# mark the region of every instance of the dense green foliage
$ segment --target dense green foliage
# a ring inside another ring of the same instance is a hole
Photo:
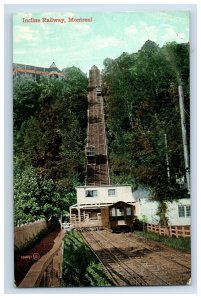
[[[68,213],[69,208],[76,200],[74,187],[79,183],[83,183],[84,165],[84,147],[86,131],[87,93],[87,89],[88,83],[86,75],[76,68],[72,67],[64,70],[64,76],[62,79],[52,78],[42,78],[37,81],[33,81],[24,77],[19,78],[14,81],[13,95],[14,105],[14,202],[15,224],[23,223],[27,221],[31,221],[43,217],[47,218],[55,214],[59,215]]]
[[[180,238],[164,236],[159,236],[161,235],[151,232],[149,232],[135,231],[135,234],[145,237],[147,239],[148,239],[160,242],[165,245],[182,251],[189,252],[191,251],[191,239],[189,238]]]
[[[111,282],[107,277],[104,272],[102,264],[98,261],[96,257],[90,249],[86,245],[77,231],[71,231],[65,236],[64,243],[64,248],[63,265],[62,269],[63,271],[62,278],[63,282],[63,286],[72,286],[70,287],[77,286],[111,286]]]
[[[106,59],[104,62],[103,78],[107,123],[107,127],[109,142],[109,156],[111,169],[112,183],[131,183],[135,189],[140,185],[150,189],[154,198],[161,201],[181,197],[187,195],[187,191],[178,184],[178,180],[185,176],[179,103],[178,89],[178,85],[182,80],[184,91],[188,138],[190,133],[189,124],[189,45],[172,43],[166,45],[161,49],[153,42],[147,41],[138,53],[129,54],[124,53],[119,57],[115,59]],[[167,175],[167,156],[168,154],[170,176]],[[165,143],[165,134],[167,138],[167,147]]]

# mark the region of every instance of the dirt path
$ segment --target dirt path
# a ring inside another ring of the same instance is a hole
[[[186,285],[191,275],[191,257],[189,253],[184,253],[161,244],[160,242],[151,241],[132,233],[124,233],[116,234],[105,230],[99,231],[83,232],[83,237],[104,265],[108,274],[116,286],[132,286],[136,285],[145,286],[180,285]]]
[[[15,281],[16,286],[18,286],[21,282],[29,270],[32,265],[39,259],[48,252],[50,251],[53,246],[54,242],[54,240],[60,231],[61,230],[55,230],[49,234],[40,241],[31,249],[25,252],[16,262],[14,267]]]

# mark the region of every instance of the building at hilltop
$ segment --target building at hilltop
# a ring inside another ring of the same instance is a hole
[[[13,79],[15,79],[21,76],[24,76],[35,81],[39,80],[41,76],[42,77],[54,77],[58,78],[63,76],[64,75],[62,71],[58,69],[54,61],[50,66],[49,68],[44,67],[40,67],[28,65],[20,64],[13,63]]]

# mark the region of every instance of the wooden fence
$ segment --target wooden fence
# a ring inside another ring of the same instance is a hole
[[[17,227],[17,225],[14,229],[14,243],[15,247],[20,248],[24,246],[38,234],[43,230],[47,228],[47,222],[44,220],[40,220],[32,223]]]
[[[23,288],[44,287],[59,287],[61,284],[62,272],[63,250],[63,240],[65,233],[62,229],[54,241],[54,245],[52,249],[38,260],[35,264],[32,265],[22,282],[20,283],[19,288]]]
[[[169,236],[173,237],[173,236],[177,238],[179,237],[188,238],[191,236],[191,230],[190,226],[173,226],[163,227],[159,225],[151,224],[147,224],[147,231],[149,232],[153,232],[163,236]]]

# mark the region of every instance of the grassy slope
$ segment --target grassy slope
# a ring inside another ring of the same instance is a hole
[[[71,287],[76,286],[91,286],[95,287],[104,286],[111,286],[112,284],[105,274],[102,264],[99,262],[94,254],[86,245],[78,231],[74,230],[66,234],[64,241],[64,246],[63,269],[63,273],[62,277],[63,281],[63,286],[67,286]]]
[[[177,238],[173,237],[161,236],[157,234],[150,232],[135,231],[135,232],[137,235],[142,236],[148,239],[158,241],[165,245],[182,251],[189,252],[191,251],[191,242],[190,238]]]

